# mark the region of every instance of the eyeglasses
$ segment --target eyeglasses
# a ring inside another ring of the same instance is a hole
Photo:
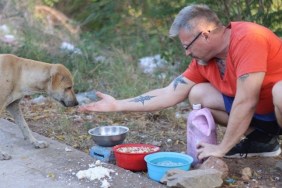
[[[185,45],[187,46],[183,48],[186,50],[188,50],[188,49],[199,37],[202,33],[201,31],[198,35],[197,33],[197,36],[187,45]]]

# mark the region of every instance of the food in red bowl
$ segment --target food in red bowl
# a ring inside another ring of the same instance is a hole
[[[160,151],[160,148],[156,146],[148,144],[121,144],[113,147],[114,154],[116,159],[116,162],[117,166],[121,167],[128,170],[135,171],[143,171],[147,170],[147,165],[144,159],[146,155]]]

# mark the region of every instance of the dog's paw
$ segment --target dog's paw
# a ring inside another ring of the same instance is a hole
[[[7,160],[11,159],[11,156],[9,154],[2,152],[0,152],[0,160]]]
[[[37,141],[33,142],[34,147],[38,149],[46,148],[50,145],[46,142],[44,141]]]

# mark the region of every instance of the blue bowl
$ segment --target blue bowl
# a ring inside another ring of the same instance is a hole
[[[144,158],[147,163],[148,175],[150,179],[160,182],[160,181],[167,171],[173,169],[179,169],[187,171],[189,170],[194,159],[190,156],[185,154],[174,152],[158,152],[156,153],[150,154],[146,156]]]

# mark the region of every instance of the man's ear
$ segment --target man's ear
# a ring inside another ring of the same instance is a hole
[[[209,38],[210,31],[206,31],[208,32],[202,32],[202,34],[206,40]]]

